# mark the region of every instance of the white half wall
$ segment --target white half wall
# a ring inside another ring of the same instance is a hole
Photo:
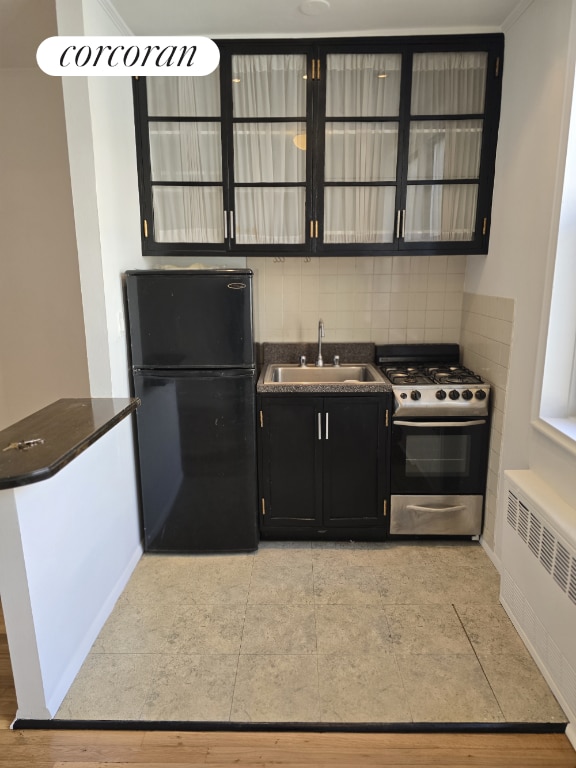
[[[133,427],[131,419],[127,417],[49,480],[0,492],[0,586],[18,703],[17,719],[48,719],[53,717],[142,554],[134,484],[126,482],[126,471],[133,473]]]

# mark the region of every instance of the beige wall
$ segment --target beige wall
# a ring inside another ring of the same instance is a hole
[[[459,342],[462,301],[466,258],[459,256],[403,257],[288,258],[283,261],[272,257],[247,259],[247,265],[255,271],[255,313],[256,337],[258,341],[303,341],[316,339],[319,318],[324,319],[327,341],[420,342]]]
[[[40,72],[30,54],[42,39],[56,33],[54,8],[49,15],[45,10],[52,0],[42,0],[41,24],[27,31],[25,25],[13,26],[13,32],[21,37],[22,46],[11,46],[20,58],[9,59],[9,49],[4,48],[0,68],[0,147],[2,171],[0,182],[1,239],[0,290],[0,429],[59,398],[89,395],[85,340],[68,161],[61,82]],[[28,51],[28,59],[22,61],[22,50]],[[32,46],[29,35],[37,38]],[[6,22],[6,16],[0,16],[0,23]]]

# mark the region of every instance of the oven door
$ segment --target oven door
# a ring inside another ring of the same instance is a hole
[[[391,494],[436,496],[485,494],[489,433],[488,418],[466,420],[435,419],[395,420],[392,427],[391,460]]]

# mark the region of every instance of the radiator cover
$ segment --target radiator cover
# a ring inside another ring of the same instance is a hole
[[[570,720],[573,729],[576,722],[576,512],[531,471],[505,471],[504,487],[506,503],[501,555],[502,576],[500,597],[504,607],[523,638]]]

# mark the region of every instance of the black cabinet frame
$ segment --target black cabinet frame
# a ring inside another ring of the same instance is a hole
[[[220,50],[220,78],[222,161],[222,181],[218,184],[214,182],[194,182],[194,185],[223,186],[223,216],[228,216],[224,243],[159,242],[154,239],[153,184],[185,186],[186,182],[152,182],[148,126],[151,121],[195,121],[203,119],[167,116],[148,117],[145,77],[134,80],[135,125],[141,217],[142,250],[144,255],[209,255],[231,253],[254,256],[271,254],[303,256],[374,255],[487,254],[489,241],[494,172],[501,100],[504,42],[503,34],[474,34],[410,37],[338,38],[294,40],[216,40]],[[466,241],[405,241],[396,226],[391,243],[324,243],[323,233],[325,189],[331,186],[396,186],[395,210],[399,213],[406,210],[409,130],[411,119],[428,120],[480,119],[483,123],[479,176],[473,179],[409,181],[410,185],[424,184],[478,184],[478,191],[474,237]],[[397,173],[395,181],[375,182],[324,182],[325,156],[326,90],[325,79],[313,77],[317,61],[322,73],[326,73],[326,62],[328,54],[359,53],[398,53],[403,57],[399,117],[370,116],[338,118],[338,122],[394,121],[399,123]],[[304,187],[300,182],[268,183],[236,183],[234,175],[233,123],[306,121],[307,141],[305,195],[305,230],[302,244],[241,244],[236,242],[232,223],[235,219],[235,189],[243,187]],[[412,58],[415,53],[483,51],[487,53],[487,72],[484,110],[480,115],[410,116]],[[237,118],[233,117],[232,86],[232,55],[302,54],[307,56],[306,115],[277,118]],[[204,120],[215,122],[213,117]]]

